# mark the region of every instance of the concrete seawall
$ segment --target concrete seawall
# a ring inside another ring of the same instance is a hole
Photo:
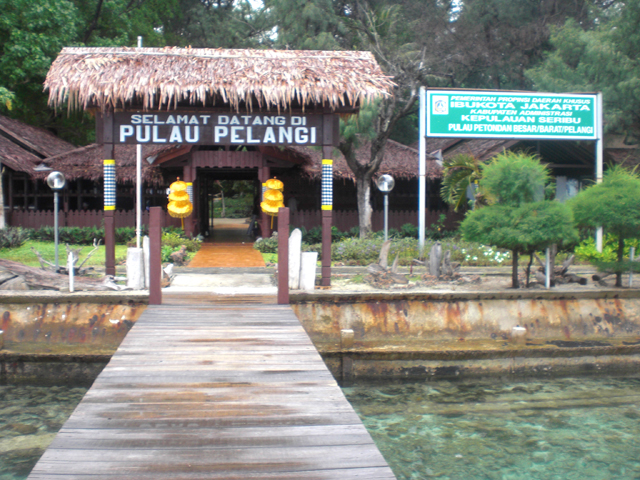
[[[541,374],[606,371],[637,371],[640,360],[640,290],[608,290],[464,292],[421,293],[338,294],[319,292],[292,295],[293,309],[336,376],[345,378],[353,376],[437,376],[488,375],[511,373],[524,374]],[[341,340],[341,330],[353,330],[354,345],[346,346]],[[514,328],[524,334],[516,337]]]
[[[148,295],[143,292],[86,292],[68,293],[32,291],[28,292],[0,292],[0,328],[2,332],[0,346],[0,381],[52,381],[91,382],[102,369],[146,307]]]

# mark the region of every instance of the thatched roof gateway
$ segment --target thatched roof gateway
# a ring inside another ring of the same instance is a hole
[[[363,102],[388,94],[394,84],[381,70],[370,52],[346,51],[299,51],[206,49],[166,47],[160,48],[64,48],[52,65],[45,81],[45,89],[49,89],[49,104],[57,108],[68,102],[69,109],[99,107],[103,109],[133,107],[148,109],[174,108],[180,105],[199,106],[229,106],[234,110],[306,108],[312,106],[326,107],[332,110],[348,107],[356,107]]]

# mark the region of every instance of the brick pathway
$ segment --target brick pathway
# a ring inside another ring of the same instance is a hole
[[[213,237],[207,240],[189,263],[188,267],[197,268],[217,267],[221,268],[248,267],[265,267],[261,253],[253,248],[253,239],[247,235],[248,224],[242,219],[215,219],[215,226],[213,230]]]

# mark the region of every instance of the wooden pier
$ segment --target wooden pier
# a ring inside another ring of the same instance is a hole
[[[119,478],[152,479],[342,479],[395,479],[393,474],[355,412],[344,396],[289,306],[243,304],[207,306],[160,305],[148,307],[31,473],[31,480],[91,478],[95,480]]]

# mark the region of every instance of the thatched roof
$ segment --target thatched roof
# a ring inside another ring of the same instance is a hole
[[[104,149],[102,144],[91,144],[87,146],[78,148],[72,151],[46,159],[43,163],[53,170],[57,170],[63,173],[68,181],[72,181],[80,178],[95,181],[103,180],[103,169]],[[118,183],[134,183],[136,178],[136,145],[115,145],[116,177]],[[143,181],[150,184],[159,185],[163,183],[161,170],[149,163],[146,159],[180,147],[181,146],[163,146],[143,145],[142,150],[142,175]],[[38,172],[37,177],[45,179],[49,172]]]
[[[22,148],[3,136],[0,136],[0,163],[15,171],[25,172],[33,175],[33,169],[41,160],[39,157]]]
[[[10,139],[21,147],[42,158],[44,158],[64,153],[74,149],[74,145],[63,140],[45,129],[32,126],[11,118],[0,115],[0,135]]]
[[[86,108],[96,106],[103,108],[121,108],[127,106],[138,106],[145,109],[168,108],[186,104],[196,106],[229,106],[237,111],[241,109],[285,109],[315,105],[336,109],[343,107],[355,107],[364,102],[387,94],[394,84],[382,72],[371,53],[348,51],[302,51],[203,49],[169,47],[161,48],[64,48],[51,66],[44,85],[49,92],[49,104],[57,108],[68,101],[69,108]]]
[[[419,154],[417,150],[389,139],[385,148],[384,158],[377,175],[390,174],[396,179],[411,179],[418,177],[419,159]],[[306,175],[313,178],[321,178],[322,151],[310,147],[288,146],[286,150],[292,150],[298,154],[309,159],[302,167]],[[349,168],[344,157],[338,150],[334,148],[334,161],[333,168],[334,178],[348,179],[355,181],[353,173]],[[428,156],[427,161],[427,177],[432,179],[441,178],[442,172],[441,168],[434,157]],[[370,155],[371,144],[363,141],[356,152],[356,159],[362,163],[368,162]]]
[[[0,162],[15,171],[25,172],[34,175],[34,169],[44,158],[73,150],[75,146],[57,137],[45,129],[31,126],[14,119],[0,115]]]

